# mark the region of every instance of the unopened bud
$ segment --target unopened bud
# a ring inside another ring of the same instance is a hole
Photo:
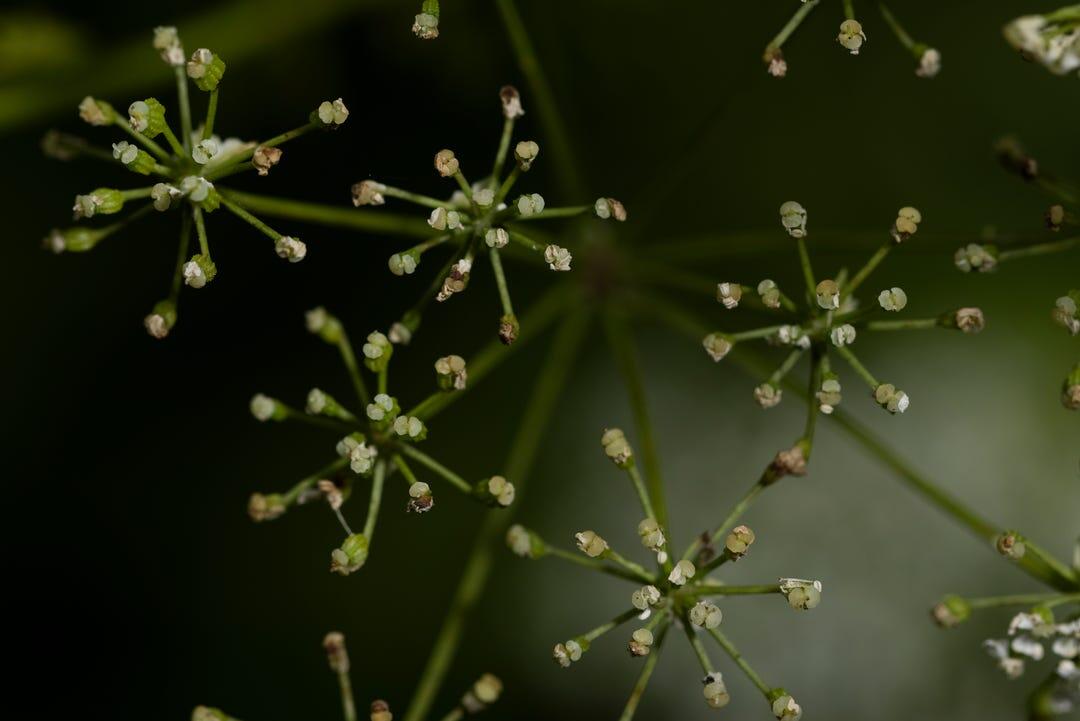
[[[1026,546],[1021,536],[1015,532],[1009,531],[999,535],[996,541],[996,548],[1001,555],[1009,560],[1017,561],[1023,558],[1026,550]]]
[[[330,632],[324,638],[323,645],[327,655],[329,665],[332,670],[337,673],[342,674],[348,673],[350,669],[350,663],[344,636],[339,632]]]
[[[730,310],[736,308],[741,300],[742,292],[742,286],[737,283],[724,282],[717,284],[717,301],[721,303],[725,308]]]
[[[733,529],[728,535],[725,540],[725,548],[733,560],[736,561],[743,557],[748,551],[755,539],[755,534],[747,525],[740,525]]]

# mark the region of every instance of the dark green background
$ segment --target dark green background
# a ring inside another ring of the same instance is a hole
[[[343,131],[296,141],[269,179],[242,178],[243,188],[346,206],[350,182],[368,176],[427,192],[446,192],[429,168],[434,150],[452,146],[467,166],[487,166],[501,125],[494,93],[506,81],[521,85],[527,112],[520,131],[545,145],[544,133],[492,3],[445,1],[439,41],[421,44],[407,31],[418,2],[258,3],[18,3],[0,15],[6,29],[23,11],[64,21],[78,37],[27,69],[6,53],[0,71],[5,353],[6,546],[14,565],[9,651],[18,685],[45,678],[52,692],[30,698],[39,713],[95,718],[182,719],[196,702],[220,705],[244,720],[338,718],[337,692],[318,645],[325,631],[338,628],[349,637],[359,698],[385,697],[402,714],[483,511],[447,492],[423,519],[397,512],[403,495],[392,484],[371,561],[348,580],[330,576],[324,567],[339,533],[329,516],[309,509],[257,527],[243,513],[250,491],[283,488],[324,463],[333,439],[301,428],[260,426],[246,413],[249,396],[259,389],[298,403],[313,384],[345,397],[348,383],[332,352],[303,330],[302,310],[326,303],[357,336],[390,323],[427,282],[430,264],[406,281],[388,275],[384,260],[402,241],[278,221],[310,245],[306,262],[287,267],[251,229],[216,213],[209,228],[220,278],[202,292],[184,292],[176,333],[162,344],[143,334],[139,320],[166,291],[174,253],[175,219],[154,217],[84,256],[53,257],[37,247],[49,227],[65,224],[74,193],[133,180],[108,167],[43,159],[36,142],[49,126],[115,141],[109,133],[82,127],[73,110],[84,93],[100,94],[120,107],[151,92],[172,104],[170,76],[150,47],[150,27],[175,22],[189,48],[209,45],[229,62],[218,119],[222,132],[261,138],[295,125],[322,99],[343,95],[353,113]],[[819,264],[856,264],[876,246],[900,205],[918,205],[925,229],[871,283],[906,288],[911,318],[970,303],[985,308],[990,325],[978,338],[933,333],[866,338],[859,356],[913,396],[911,411],[893,419],[859,398],[848,375],[846,407],[888,437],[924,470],[1000,523],[1026,529],[1059,555],[1069,553],[1080,515],[1078,417],[1060,408],[1057,386],[1077,355],[1077,343],[1048,321],[1054,298],[1080,283],[1077,254],[1005,265],[996,276],[965,277],[951,269],[951,251],[989,225],[1021,238],[1041,238],[1042,195],[997,169],[990,143],[1005,132],[1018,133],[1046,166],[1080,179],[1077,83],[1022,62],[1000,37],[1009,17],[1056,3],[910,2],[897,9],[913,34],[942,49],[945,69],[935,81],[920,80],[870,4],[857,2],[870,40],[858,59],[836,47],[840,3],[824,2],[786,49],[791,75],[781,82],[765,75],[759,53],[796,3],[535,1],[519,3],[567,125],[588,198],[606,194],[625,200],[632,219],[612,239],[636,233],[654,248],[690,235],[711,240],[722,257],[704,269],[717,280],[798,282],[795,255],[775,220],[780,202],[796,197],[810,210],[811,248]],[[982,637],[1003,631],[1007,615],[989,615],[947,635],[930,626],[924,609],[942,593],[1019,593],[1033,584],[908,492],[824,420],[811,474],[768,495],[747,517],[759,536],[753,554],[728,577],[747,583],[791,575],[824,579],[824,603],[811,614],[795,615],[776,599],[725,602],[725,629],[768,680],[791,689],[811,718],[1016,719],[1023,696],[1048,666],[1008,684],[977,647]],[[613,718],[640,666],[623,652],[623,633],[603,640],[570,672],[550,663],[550,646],[621,611],[629,591],[620,582],[504,553],[436,708],[442,712],[480,671],[495,670],[508,686],[494,718]],[[794,400],[765,415],[749,399],[754,380],[707,361],[696,343],[646,327],[640,336],[678,543],[718,520],[775,450],[799,432],[802,410]],[[599,338],[577,364],[519,515],[553,540],[590,526],[629,550],[637,517],[633,495],[598,449],[599,429],[630,420],[610,357]],[[432,425],[429,448],[470,478],[499,468],[546,341],[529,348]],[[394,356],[394,391],[411,400],[427,394],[433,358],[453,351],[467,356],[490,338],[498,307],[487,273],[479,273],[468,294],[431,314],[416,344]],[[642,718],[706,718],[695,661],[674,638],[640,712]],[[769,718],[759,696],[716,651],[734,697],[728,718]],[[516,264],[509,269],[519,305],[552,283],[575,281]],[[527,181],[553,204],[575,203],[544,154]],[[730,317],[704,293],[687,299],[719,324]]]

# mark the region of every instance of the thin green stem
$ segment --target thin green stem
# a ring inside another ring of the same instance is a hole
[[[708,632],[750,680],[763,694],[768,701],[770,698],[771,687],[763,681],[761,677],[749,664],[742,656],[728,638],[718,629],[710,629]]]
[[[611,620],[577,637],[578,638],[583,638],[590,643],[600,637],[628,621],[639,615],[642,612],[635,608],[631,608],[615,617]]]
[[[719,541],[745,512],[756,498],[765,488],[768,484],[762,480],[758,480],[736,504],[727,516],[710,536],[709,542],[712,546]],[[703,545],[700,538],[695,538],[682,555],[683,560],[691,558]]]
[[[395,454],[392,459],[395,465],[402,474],[403,477],[410,486],[420,481],[411,468],[400,454]]]
[[[632,690],[622,713],[617,721],[631,721],[645,692],[653,672],[659,660],[660,655],[667,632],[670,626],[669,622],[665,621],[658,632],[650,653],[646,659],[644,666]]]
[[[905,30],[891,11],[883,2],[879,2],[879,8],[885,20],[901,44],[910,51],[914,51],[916,43]]]
[[[561,186],[572,197],[581,197],[585,192],[577,171],[580,164],[572,151],[566,127],[558,111],[558,106],[523,22],[512,0],[497,0],[496,4],[501,16],[520,68],[532,91],[532,96],[537,104],[540,120],[554,159]]]
[[[192,212],[194,220],[201,254],[210,259],[210,251],[208,243],[208,238],[205,226],[202,209],[197,206],[193,206]]]
[[[780,594],[781,590],[778,584],[736,585],[729,585],[703,583],[681,590],[680,594],[691,596],[730,595],[757,595]]]
[[[596,559],[585,556],[579,552],[568,551],[545,544],[545,554],[591,570],[597,571],[636,583],[652,583],[656,580],[646,574],[643,578],[639,573],[631,571],[619,566],[613,566]]]
[[[514,219],[523,222],[527,222],[557,218],[576,217],[587,213],[593,210],[593,206],[589,205],[584,205],[580,206],[574,206],[550,208],[545,208],[542,212],[527,216],[520,216]]]
[[[448,208],[451,204],[447,201],[420,194],[410,192],[396,187],[383,185],[382,194],[388,196],[404,200],[421,206],[435,209],[442,208]]]
[[[314,426],[339,432],[349,432],[357,427],[354,416],[346,410],[341,410],[351,418],[351,422],[345,418],[336,418],[309,414],[286,405],[278,400],[278,405],[285,410],[286,418]]]
[[[865,264],[846,285],[840,284],[842,297],[850,297],[861,285],[890,253],[894,244],[891,242],[886,242],[873,254]]]
[[[647,518],[656,518],[656,513],[654,509],[643,479],[637,466],[632,461],[626,470],[637,495],[642,508]]]
[[[454,657],[463,632],[466,618],[481,596],[489,578],[495,550],[513,514],[487,514],[478,534],[472,550],[463,568],[459,583],[403,721],[421,721],[426,717]],[[543,437],[588,328],[590,317],[587,312],[579,312],[568,318],[560,327],[526,406],[527,412],[520,425],[507,457],[506,475],[514,481],[519,499]],[[470,367],[470,379],[474,372],[475,364]]]
[[[348,669],[337,672],[342,703],[343,713],[345,721],[357,721],[357,716],[352,687]]]
[[[805,351],[803,348],[797,348],[791,351],[782,363],[768,378],[768,382],[774,386],[779,384],[794,367]]]
[[[371,397],[364,380],[360,372],[352,344],[347,334],[343,331],[337,345],[340,355],[352,382],[356,394],[362,408],[366,408],[371,401]]]
[[[206,117],[204,124],[202,135],[203,140],[209,139],[213,135],[213,131],[218,107],[219,88],[215,87],[209,94],[208,105]]]
[[[515,122],[515,118],[511,117],[506,117],[504,121],[502,132],[494,161],[492,174],[489,180],[489,186],[494,190],[497,185],[504,166],[512,136]]]
[[[187,262],[192,228],[192,213],[181,211],[181,226],[176,263],[170,291],[170,300],[175,304],[178,300],[183,283],[183,266]]]
[[[138,131],[134,130],[126,119],[118,114],[115,117],[115,124],[123,130],[138,143],[164,163],[169,163],[172,157],[158,144]]]
[[[979,610],[1015,606],[1060,605],[1066,603],[1080,602],[1080,594],[1019,594],[988,597],[970,598],[964,599],[972,610]]]
[[[472,203],[472,188],[463,174],[459,169],[453,176],[455,180],[467,199]]]
[[[489,252],[491,263],[494,273],[503,313],[513,317],[514,313],[506,279],[499,252],[497,248],[491,248]]]
[[[315,485],[318,481],[329,477],[346,467],[349,463],[349,459],[346,457],[337,459],[315,473],[306,477],[292,487],[282,496],[283,502],[286,506],[290,506],[297,501],[300,495]]]
[[[283,236],[244,208],[238,203],[222,195],[222,204],[235,215],[251,225],[276,242]]]
[[[713,673],[715,669],[702,643],[695,626],[691,623],[687,614],[683,614],[683,629],[703,671],[707,676]]]
[[[622,556],[609,547],[603,554],[603,558],[613,561],[619,566],[625,569],[628,573],[633,574],[646,583],[651,583],[655,580],[644,567]]]
[[[509,231],[510,240],[533,252],[542,253],[544,252],[546,246],[522,234],[518,230]]]
[[[185,152],[184,157],[190,159],[192,134],[192,126],[190,100],[185,65],[174,66],[174,71],[177,87],[179,110],[180,110],[182,143]]]
[[[864,366],[847,346],[837,346],[834,349],[837,354],[844,358],[849,365],[869,386],[874,391],[880,384],[871,372]]]
[[[1023,541],[1025,545],[1025,556],[1030,555],[1050,569],[1052,573],[1064,579],[1072,581],[1076,588],[1080,589],[1080,571],[1070,568],[1067,564],[1063,563],[1054,556],[1030,540],[1024,537]]]
[[[999,262],[1021,258],[1039,256],[1068,250],[1078,246],[1080,242],[1080,236],[1050,242],[1033,244],[1022,247],[1008,248],[1001,250],[998,256]]]
[[[734,333],[724,334],[734,342],[766,338],[776,334],[784,325],[772,325],[755,329]]]
[[[421,464],[466,494],[472,495],[472,486],[460,476],[431,457],[411,445],[412,444],[399,444],[399,451]]]
[[[853,4],[853,0],[842,0],[844,12],[845,17],[850,20],[854,20],[855,18]]]
[[[771,49],[779,50],[797,28],[820,1],[821,0],[807,0],[802,3],[798,9],[767,46],[766,53]]]
[[[323,225],[381,234],[427,238],[431,230],[424,220],[377,211],[355,209],[293,200],[218,188],[220,194],[253,211],[269,216],[302,221]]]
[[[162,130],[167,142],[177,156],[178,157],[186,160],[187,156],[185,151],[182,145],[168,124],[166,124]]]
[[[633,340],[624,318],[611,309],[604,316],[606,334],[625,386],[640,441],[645,477],[652,506],[655,510],[655,518],[664,529],[669,528],[667,510],[657,444],[649,414],[644,381]]]
[[[867,330],[876,331],[911,330],[920,330],[931,329],[942,326],[938,318],[929,318],[927,319],[880,320],[867,322],[865,326]]]
[[[806,245],[805,238],[801,237],[796,239],[801,269],[807,288],[808,298],[813,299],[816,294],[816,283],[811,262]],[[817,306],[811,301],[809,306],[813,309]]]
[[[495,195],[494,205],[498,206],[507,196],[512,188],[520,177],[521,171],[519,166],[515,165],[499,187]]]
[[[378,517],[382,499],[382,493],[386,475],[386,461],[380,461],[376,463],[374,471],[368,510],[362,533],[370,545],[372,541],[375,528]]]

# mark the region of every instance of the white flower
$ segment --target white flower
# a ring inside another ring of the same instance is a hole
[[[508,529],[506,538],[507,544],[512,552],[520,557],[531,558],[533,555],[533,546],[532,537],[528,530],[523,526],[519,524],[514,524]]]
[[[902,310],[907,304],[907,297],[902,288],[896,287],[881,291],[878,296],[878,301],[881,308],[887,311],[898,312]]]
[[[458,390],[465,389],[467,382],[467,368],[465,360],[461,356],[455,355],[438,358],[434,365],[440,386],[447,390],[451,388]]]
[[[491,248],[500,249],[506,246],[509,241],[509,233],[503,228],[491,228],[486,231],[485,236],[485,243]]]
[[[253,417],[262,422],[268,421],[274,416],[277,411],[278,407],[277,401],[261,393],[252,397],[250,404],[250,410]]]
[[[418,38],[428,40],[437,38],[439,35],[438,24],[440,19],[435,15],[428,13],[420,13],[415,16],[412,31]]]
[[[594,558],[598,557],[608,550],[608,544],[603,538],[591,530],[587,530],[575,534],[575,539],[579,550],[588,556]]]
[[[940,72],[941,66],[941,55],[939,51],[933,48],[926,48],[920,57],[918,66],[915,71],[916,76],[923,78],[933,78]]]
[[[1009,655],[1008,643],[1004,640],[994,639],[988,639],[983,642],[983,648],[991,657],[998,661],[998,665],[1008,678],[1013,679],[1017,678],[1023,674],[1024,668],[1024,663],[1022,659],[1014,658]]]
[[[707,675],[704,680],[704,684],[703,693],[707,704],[713,708],[721,708],[727,705],[730,701],[730,696],[723,681],[721,672],[714,672]]]
[[[783,395],[781,389],[770,383],[766,382],[761,384],[755,388],[753,393],[755,400],[762,408],[766,409],[774,407],[780,403]]]
[[[1020,655],[1028,657],[1036,661],[1041,660],[1044,656],[1045,650],[1042,644],[1031,637],[1027,635],[1018,635],[1012,639],[1010,646],[1013,652]]]
[[[785,77],[788,69],[788,65],[780,52],[777,50],[769,60],[767,67],[767,71],[771,77],[781,78]]]
[[[915,208],[910,206],[906,206],[899,209],[897,218],[891,231],[891,234],[895,242],[899,243],[907,239],[917,232],[918,226],[922,219],[921,212]]]
[[[856,335],[856,330],[851,324],[844,324],[843,325],[833,328],[830,334],[831,342],[838,347],[842,347],[846,345],[850,345],[855,341]]]
[[[809,610],[814,608],[820,603],[822,588],[820,580],[809,580],[790,578],[781,578],[778,582],[780,590],[784,594],[792,608],[799,610]]]
[[[392,412],[394,408],[394,399],[390,396],[384,393],[379,393],[374,397],[373,402],[368,404],[366,408],[366,414],[368,418],[374,421],[380,421],[384,419],[388,413]]]
[[[1035,60],[1055,74],[1064,75],[1080,67],[1080,33],[1075,28],[1068,30],[1052,23],[1048,23],[1046,17],[1039,15],[1030,15],[1017,18],[1005,27],[1005,36],[1009,43],[1025,57]]]
[[[765,279],[760,282],[757,287],[757,291],[764,305],[774,309],[781,307],[780,292],[776,283],[770,279]]]
[[[219,141],[213,137],[201,140],[192,148],[192,158],[197,164],[204,165],[222,153]]]
[[[195,80],[205,77],[210,66],[214,59],[214,55],[208,48],[198,48],[192,55],[186,66],[187,76]]]
[[[188,195],[191,200],[195,202],[200,202],[206,200],[210,192],[214,187],[211,182],[200,176],[187,176],[181,180],[180,189],[183,194]]]
[[[448,149],[443,149],[436,154],[434,160],[434,164],[437,171],[442,177],[451,177],[458,173],[460,169],[460,164],[452,150]]]
[[[478,190],[473,193],[473,199],[477,206],[484,208],[490,207],[494,201],[494,191],[489,188],[484,188]]]
[[[327,126],[334,125],[338,126],[344,123],[349,115],[349,111],[343,102],[342,97],[332,101],[323,101],[319,106],[317,110],[317,114],[320,121]]]
[[[629,651],[632,656],[641,657],[648,655],[654,642],[654,637],[651,631],[647,628],[639,628],[634,631],[628,646]]]
[[[835,378],[827,378],[822,381],[820,390],[815,393],[818,402],[820,411],[826,415],[831,414],[840,403],[842,399],[841,393],[842,389],[839,380]]]
[[[138,157],[139,149],[126,141],[121,141],[112,145],[113,157],[125,165],[129,165]]]
[[[279,257],[294,263],[301,261],[306,257],[306,244],[297,238],[289,236],[280,236],[275,243],[275,252]]]
[[[597,217],[604,219],[614,218],[617,221],[624,222],[628,216],[625,208],[621,202],[613,198],[598,198],[594,204],[594,211]]]
[[[371,333],[367,336],[367,341],[362,347],[362,351],[365,357],[372,360],[382,357],[386,349],[390,347],[390,342],[384,334],[376,331]]]
[[[780,208],[780,215],[782,224],[792,238],[801,238],[805,237],[807,233],[806,229],[807,215],[805,208],[795,201],[786,201]]]
[[[631,598],[632,605],[639,610],[645,611],[660,601],[661,595],[659,590],[654,585],[646,585],[633,592]]]
[[[861,25],[857,20],[849,19],[841,23],[838,42],[853,55],[858,55],[861,47],[867,39]]]
[[[171,66],[183,66],[185,62],[185,54],[177,32],[177,28],[170,26],[161,26],[154,29],[153,47],[159,51],[163,60]]]
[[[405,254],[396,253],[391,256],[388,261],[388,266],[391,272],[395,275],[401,276],[413,273],[417,266],[417,258],[411,253],[406,252]]]
[[[499,92],[503,115],[507,119],[513,119],[525,115],[522,105],[519,92],[512,86],[507,85],[501,88]]]
[[[638,526],[638,533],[643,546],[657,553],[662,550],[666,541],[663,530],[655,519],[651,518],[646,518],[641,521]]]
[[[85,122],[93,126],[104,126],[110,124],[110,119],[96,99],[90,96],[86,96],[80,103],[78,107],[80,118]]]
[[[421,435],[425,430],[423,422],[418,418],[414,416],[406,416],[402,415],[395,418],[393,426],[394,432],[401,436],[405,436],[414,439]]]
[[[905,412],[909,406],[910,400],[906,393],[897,389],[891,384],[880,384],[874,391],[875,400],[884,408],[893,414]]]
[[[514,156],[519,168],[523,171],[528,171],[540,152],[539,145],[534,141],[522,141],[516,144],[514,151]]]
[[[361,474],[365,474],[371,470],[375,458],[378,454],[377,449],[372,446],[368,446],[364,443],[355,443],[351,448],[348,455],[350,462],[350,467],[354,473]]]
[[[717,284],[717,299],[725,308],[730,310],[738,307],[742,293],[742,287],[739,283],[724,282]]]
[[[715,362],[719,362],[730,352],[733,347],[733,343],[721,333],[712,333],[703,338],[703,346],[710,358]]]
[[[621,468],[628,468],[633,457],[633,452],[622,430],[618,428],[611,428],[604,431],[601,438],[601,444],[607,457],[617,466]],[[641,528],[639,523],[639,533]]]
[[[372,180],[365,180],[354,184],[351,189],[353,203],[355,207],[370,205],[379,206],[385,204],[385,198],[383,194],[386,188],[385,185]]]
[[[997,266],[997,252],[991,247],[972,243],[957,250],[954,255],[954,265],[963,272],[970,272],[974,270],[981,272],[990,272]]]
[[[549,268],[554,271],[567,271],[571,270],[572,255],[569,250],[553,244],[546,247],[544,253],[545,261],[549,264]]]
[[[784,325],[778,329],[776,337],[777,341],[783,345],[790,345],[797,346],[801,348],[809,348],[811,344],[811,339],[799,325]]]
[[[517,201],[516,206],[519,214],[525,217],[532,216],[541,213],[545,206],[545,199],[540,195],[535,193],[520,196]]]
[[[816,291],[816,300],[819,307],[826,310],[833,310],[838,309],[840,304],[839,293],[839,286],[834,280],[826,279],[817,284]]]
[[[183,195],[180,189],[166,183],[156,183],[151,190],[151,196],[154,208],[159,211],[167,211],[171,206],[173,201]]]
[[[1075,636],[1071,637],[1064,636],[1053,640],[1051,648],[1055,655],[1068,659],[1077,658],[1080,654],[1080,638]]]
[[[103,204],[103,200],[98,195],[92,194],[76,195],[73,207],[74,219],[88,218],[92,218],[96,213],[99,207]]]
[[[434,502],[429,485],[424,482],[418,481],[411,484],[408,490],[410,498],[408,506],[408,510],[418,513],[424,513],[428,511],[432,508]]]
[[[328,399],[325,393],[318,388],[314,388],[309,391],[306,401],[306,405],[305,409],[308,414],[320,414],[326,407]]]
[[[130,103],[129,110],[129,123],[133,129],[140,133],[145,131],[149,125],[150,107],[146,102],[141,100]]]
[[[428,221],[429,226],[436,230],[456,230],[462,227],[460,214],[456,211],[446,209],[441,207],[433,210],[430,215]]]
[[[796,702],[792,696],[785,694],[775,699],[771,706],[774,716],[781,721],[800,721],[802,714],[802,710],[800,705]]]
[[[188,261],[183,265],[182,272],[185,284],[196,289],[204,287],[207,282],[206,276],[200,265],[194,261]]]
[[[512,504],[516,494],[515,486],[502,476],[494,476],[487,480],[487,490],[491,497],[495,499],[499,506],[507,507]]]
[[[706,600],[703,600],[696,603],[691,609],[689,613],[689,617],[692,624],[708,629],[714,629],[720,626],[722,619],[722,613],[721,609],[711,602]]]
[[[412,332],[407,326],[400,322],[394,322],[389,329],[387,334],[390,341],[395,344],[408,345],[411,340]]]
[[[696,568],[692,562],[688,560],[680,560],[673,568],[668,577],[669,582],[677,586],[683,586],[689,579],[693,578],[696,572]]]
[[[270,169],[280,162],[283,152],[280,148],[263,146],[259,145],[254,149],[252,159],[252,165],[256,170],[259,176],[264,177],[268,175]]]

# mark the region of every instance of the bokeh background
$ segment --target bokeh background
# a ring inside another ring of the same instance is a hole
[[[269,179],[243,178],[244,189],[347,206],[349,183],[368,176],[430,192],[445,191],[429,168],[433,151],[452,146],[467,165],[488,164],[501,125],[495,91],[512,81],[531,97],[492,2],[446,0],[438,42],[420,43],[408,31],[419,2],[248,0],[218,2],[81,4],[14,0],[0,12],[0,147],[4,228],[6,545],[13,568],[8,621],[17,687],[46,677],[54,692],[31,699],[38,714],[183,719],[195,703],[217,704],[242,719],[338,718],[338,696],[319,644],[327,629],[349,637],[358,698],[384,697],[403,713],[484,511],[446,491],[423,519],[397,512],[399,486],[392,484],[372,557],[364,571],[344,580],[326,573],[326,555],[340,533],[329,515],[305,508],[272,524],[254,525],[244,514],[248,494],[286,487],[324,462],[334,439],[305,428],[260,426],[247,414],[249,396],[261,389],[298,404],[313,384],[346,397],[348,382],[332,351],[304,332],[302,310],[324,303],[345,319],[354,337],[389,324],[428,282],[424,270],[405,280],[389,276],[384,261],[402,240],[278,221],[310,244],[306,262],[287,267],[250,228],[215,213],[209,230],[221,276],[209,289],[184,293],[176,332],[162,344],[144,335],[139,321],[168,286],[174,254],[174,221],[155,216],[82,257],[41,252],[38,238],[67,220],[73,194],[132,179],[112,168],[44,159],[37,142],[51,126],[114,141],[78,122],[74,106],[89,92],[121,106],[152,93],[172,103],[170,76],[149,45],[152,26],[177,23],[188,48],[208,45],[228,60],[218,124],[222,131],[254,139],[293,127],[322,99],[343,96],[353,113],[343,131],[295,142]],[[522,0],[519,5],[565,121],[585,193],[623,198],[632,218],[609,239],[620,252],[636,253],[631,234],[654,252],[689,236],[709,242],[713,259],[695,267],[717,279],[798,281],[795,255],[775,220],[778,204],[795,197],[809,209],[813,253],[821,268],[858,263],[880,242],[899,205],[922,208],[925,228],[870,283],[907,289],[911,318],[968,303],[983,306],[990,322],[982,336],[924,332],[860,340],[860,357],[914,398],[910,412],[893,419],[859,398],[851,376],[846,406],[939,482],[1003,525],[1026,529],[1059,555],[1069,554],[1080,524],[1080,418],[1061,409],[1057,390],[1078,346],[1048,319],[1053,300],[1080,280],[1077,254],[1012,263],[993,276],[962,276],[950,267],[952,250],[992,226],[1009,237],[1041,238],[1042,195],[996,168],[990,144],[1003,133],[1018,133],[1045,167],[1080,176],[1076,84],[1021,61],[1000,38],[1005,20],[1055,3],[905,2],[901,17],[914,35],[943,49],[944,71],[933,81],[918,80],[874,8],[860,10],[870,41],[857,59],[836,47],[839,2],[818,8],[786,49],[790,77],[773,81],[760,66],[760,52],[795,3],[645,2]],[[1044,672],[1008,683],[978,648],[981,638],[1003,631],[1008,614],[989,614],[947,634],[931,626],[925,610],[943,593],[994,594],[1035,589],[1032,583],[915,496],[823,419],[811,474],[767,493],[746,517],[759,536],[752,555],[726,576],[736,582],[767,581],[783,574],[824,579],[825,602],[811,614],[794,614],[777,598],[724,602],[726,631],[767,679],[794,692],[810,718],[1005,719],[1020,717],[1023,697]],[[593,626],[624,608],[629,587],[555,562],[526,563],[505,552],[500,559],[436,707],[447,710],[479,671],[496,671],[508,687],[492,718],[615,718],[638,672],[621,635],[604,639],[569,673],[550,663],[550,645]],[[719,520],[775,451],[800,432],[803,410],[794,399],[765,414],[750,399],[755,379],[706,359],[698,344],[641,323],[639,336],[678,543]],[[631,422],[611,357],[599,333],[575,366],[519,510],[519,519],[569,546],[572,531],[589,526],[634,549],[635,498],[597,446],[600,428]],[[529,346],[432,425],[429,448],[469,478],[498,470],[547,342]],[[469,355],[490,339],[498,312],[494,287],[481,272],[466,295],[432,312],[416,342],[393,359],[396,393],[417,400],[431,388],[430,362],[449,351]],[[706,718],[696,662],[682,640],[673,638],[640,711],[641,719]],[[733,695],[729,718],[768,718],[760,697],[716,649]],[[558,168],[542,155],[526,183],[556,205],[574,202]],[[522,307],[543,287],[576,280],[514,263],[510,280]],[[682,299],[718,324],[730,319],[705,290]],[[518,127],[544,145],[544,129],[531,111]]]

